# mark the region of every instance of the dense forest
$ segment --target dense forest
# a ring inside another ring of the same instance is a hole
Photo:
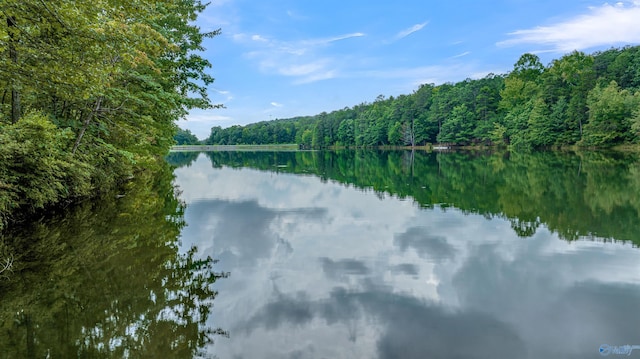
[[[596,52],[590,55],[575,51],[544,66],[537,55],[525,54],[516,62],[512,71],[506,75],[491,74],[481,79],[436,85],[424,84],[412,94],[386,98],[381,95],[372,103],[365,103],[333,112],[312,116],[261,122],[244,126],[214,127],[204,144],[254,144],[299,143],[307,147],[320,148],[332,146],[415,146],[438,143],[465,145],[485,144],[496,145],[507,145],[518,148],[544,148],[572,145],[595,147],[606,147],[639,141],[640,128],[640,46]]]
[[[465,213],[507,219],[517,235],[525,238],[533,236],[541,227],[545,227],[566,240],[591,239],[628,241],[640,247],[640,223],[638,219],[640,212],[640,197],[628,195],[640,191],[640,159],[638,154],[613,151],[582,151],[575,153],[564,151],[535,151],[531,153],[510,152],[487,154],[472,152],[441,153],[420,151],[350,150],[333,151],[262,152],[236,151],[203,152],[202,156],[207,156],[213,167],[252,168],[264,171],[317,176],[323,181],[334,181],[366,191],[374,191],[379,197],[392,196],[411,199],[424,208],[456,208]],[[196,152],[174,152],[167,158],[173,166],[189,166],[200,154]]]
[[[198,55],[204,39],[217,35],[218,31],[203,33],[193,22],[206,5],[197,0],[137,1],[107,0],[75,1],[3,0],[0,4],[0,159],[0,229],[16,212],[27,213],[43,207],[92,195],[110,188],[144,168],[151,169],[160,161],[174,142],[173,137],[177,129],[175,121],[185,116],[189,108],[216,108],[207,97],[206,86],[214,80],[205,72],[211,63]]]
[[[190,130],[186,129],[186,130],[179,128],[178,127],[176,134],[174,135],[174,139],[177,145],[196,145],[200,144],[199,140],[198,139]]]

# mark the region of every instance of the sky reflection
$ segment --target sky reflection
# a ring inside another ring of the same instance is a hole
[[[217,267],[232,274],[230,278],[216,282],[218,292],[212,322],[230,332],[230,339],[219,339],[209,350],[221,358],[554,358],[597,358],[600,344],[640,344],[640,254],[628,244],[589,242],[565,242],[542,226],[531,238],[519,238],[506,220],[465,214],[454,208],[421,209],[413,203],[389,196],[385,198],[331,181],[323,183],[319,178],[246,169],[214,168],[203,154],[189,167],[176,169],[177,182],[188,205],[185,216],[188,225],[181,234],[183,247],[198,246],[200,253],[221,260]]]

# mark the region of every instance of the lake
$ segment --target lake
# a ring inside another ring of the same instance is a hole
[[[0,265],[10,259],[13,268],[0,273],[0,357],[116,357],[323,358],[592,358],[640,355],[640,162],[637,155],[616,153],[435,153],[396,151],[246,152],[176,152],[167,157],[175,169],[137,175],[136,180],[96,201],[63,210],[6,233],[0,252]]]

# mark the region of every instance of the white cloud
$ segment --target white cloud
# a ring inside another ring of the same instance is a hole
[[[277,102],[271,102],[270,104],[275,107],[283,107],[284,105]]]
[[[458,58],[466,56],[472,53],[469,51],[465,51],[467,52],[464,52],[460,54],[452,56],[451,58]]]
[[[269,42],[269,40],[260,35],[254,35],[250,38],[254,41],[263,42]]]
[[[212,102],[216,103],[220,103],[223,105],[225,105],[233,100],[234,98],[230,91],[226,90],[221,90],[214,88],[210,88],[211,93],[210,94],[210,95]]]
[[[369,77],[391,79],[414,79],[423,83],[431,83],[429,82],[440,83],[451,81],[451,76],[470,73],[471,69],[467,66],[459,65],[453,65],[449,66],[443,65],[433,65],[431,66],[425,66],[409,68],[398,68],[379,70],[367,71],[360,74],[364,77]]]
[[[326,80],[338,77],[338,71],[334,70],[327,70],[323,71],[320,71],[298,79],[293,84],[303,84],[310,83],[318,81]]]
[[[283,75],[288,76],[307,76],[314,73],[322,72],[327,68],[329,61],[328,59],[325,59],[303,64],[292,64],[286,67],[281,67],[278,72]]]
[[[249,42],[247,35],[234,35],[232,39],[254,48],[245,53],[246,57],[256,62],[261,71],[265,73],[292,77],[294,84],[308,83],[333,78],[338,75],[340,66],[345,63],[333,57],[323,56],[323,49],[335,42],[366,36],[362,31],[324,38],[307,39],[294,41],[278,41],[259,34],[252,35]]]
[[[365,34],[360,32],[355,32],[357,33],[353,33],[342,35],[337,36],[325,39],[322,39],[314,43],[321,44],[326,44],[337,41],[344,40],[352,38],[361,37],[365,36]]]
[[[318,60],[306,63],[292,63],[287,65],[279,64],[277,70],[278,74],[290,77],[295,77],[293,84],[305,84],[337,77],[338,71],[332,68],[335,66],[333,59],[328,58]]]
[[[246,38],[246,34],[240,33],[236,33],[229,36],[231,37],[233,41],[240,42],[241,42]]]
[[[193,113],[186,116],[186,121],[196,123],[196,122],[201,123],[208,123],[215,122],[228,121],[232,119],[231,117],[218,115],[212,115],[209,113],[203,112],[201,113]]]
[[[575,50],[582,50],[598,46],[621,44],[630,44],[640,42],[640,1],[636,0],[632,2],[619,2],[613,5],[607,3],[599,7],[589,7],[589,13],[572,18],[562,22],[546,26],[540,26],[530,29],[518,30],[509,34],[512,38],[504,41],[498,42],[497,46],[505,47],[526,44],[531,44],[549,47],[558,52],[569,52]]]
[[[289,9],[286,13],[291,19],[296,20],[306,20],[309,18],[294,11],[290,10]]]
[[[433,83],[437,85],[448,82],[454,82],[461,81],[467,78],[477,79],[482,78],[491,73],[497,74],[508,72],[505,70],[489,70],[477,67],[476,65],[467,63],[459,63],[455,64],[447,64],[406,68],[397,68],[367,71],[357,73],[356,77],[391,79],[403,81],[406,83],[406,87],[403,91],[410,91],[423,84]]]
[[[398,40],[408,36],[424,28],[428,23],[429,22],[424,22],[422,23],[413,25],[411,27],[399,32],[395,37],[396,40]]]

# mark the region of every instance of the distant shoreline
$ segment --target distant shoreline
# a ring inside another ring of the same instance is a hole
[[[282,151],[296,151],[300,150],[298,144],[273,144],[269,145],[178,145],[171,147],[170,152],[179,152],[202,151],[269,151],[273,150]]]
[[[315,149],[302,148],[297,144],[265,144],[261,145],[178,145],[171,147],[170,152],[221,151],[300,151],[319,150]],[[435,144],[428,144],[423,146],[391,146],[361,147],[357,149],[405,150],[412,150],[434,151],[438,152],[443,151],[447,152],[460,150],[465,151],[504,150],[509,148],[505,147],[481,145],[470,145],[462,146],[447,144],[443,145]],[[619,152],[640,152],[640,144],[624,144],[606,148],[570,146],[554,146],[542,150],[563,151],[603,151],[611,150]],[[330,146],[324,150],[354,149],[356,147]]]

